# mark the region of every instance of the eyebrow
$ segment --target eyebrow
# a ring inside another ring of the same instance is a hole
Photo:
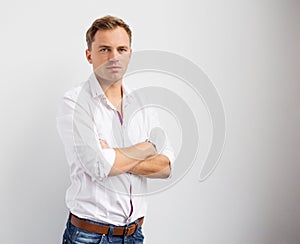
[[[109,48],[111,47],[107,45],[99,45],[98,48],[104,48],[102,47]]]
[[[100,49],[98,48],[113,48],[111,46],[105,45],[100,45],[96,48]],[[128,48],[126,49],[130,48],[126,45],[122,45],[117,47],[118,48]]]

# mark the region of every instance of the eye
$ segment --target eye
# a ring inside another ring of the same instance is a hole
[[[120,47],[119,52],[123,53],[121,52],[127,52],[127,48],[121,48]]]
[[[104,47],[100,49],[99,48],[99,52],[104,53],[108,51],[108,48]]]

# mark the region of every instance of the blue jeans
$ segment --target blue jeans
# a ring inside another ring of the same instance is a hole
[[[140,226],[133,235],[129,236],[112,236],[111,234],[103,235],[90,232],[82,230],[78,228],[71,224],[70,220],[67,221],[67,222],[65,231],[63,237],[63,244],[143,244],[144,237],[142,232],[142,228]],[[89,222],[104,225],[112,227],[111,228],[111,233],[113,230],[113,226],[93,221],[89,220],[86,220]]]

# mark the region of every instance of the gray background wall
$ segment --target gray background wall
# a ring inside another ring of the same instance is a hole
[[[214,173],[204,182],[198,182],[200,164],[196,163],[182,180],[169,190],[151,196],[148,216],[144,229],[147,243],[258,243],[300,243],[300,168],[299,155],[300,131],[299,91],[300,65],[300,2],[291,0],[217,1],[118,1],[41,1],[31,0],[0,2],[1,43],[0,48],[1,80],[0,99],[0,141],[1,145],[0,164],[1,221],[0,228],[1,243],[51,244],[60,242],[67,214],[64,202],[65,191],[69,184],[68,170],[62,146],[56,132],[55,119],[57,102],[64,92],[87,78],[91,70],[84,57],[85,43],[84,33],[95,18],[108,14],[119,16],[128,22],[134,31],[133,49],[138,50],[155,49],[173,52],[188,58],[204,70],[216,87],[224,103],[227,121],[227,140],[221,160]]]

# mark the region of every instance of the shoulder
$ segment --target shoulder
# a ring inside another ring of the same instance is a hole
[[[63,96],[63,99],[76,100],[83,96],[85,97],[90,95],[89,88],[89,86],[88,81],[85,81],[81,83],[76,87],[74,87],[66,91]]]

